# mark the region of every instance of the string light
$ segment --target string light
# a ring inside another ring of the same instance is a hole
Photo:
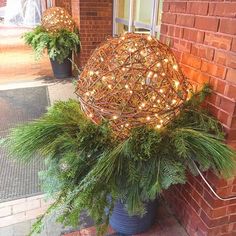
[[[41,23],[42,25],[47,31],[52,32],[57,32],[62,29],[66,29],[72,32],[73,32],[75,28],[75,24],[70,15],[66,10],[60,7],[51,7],[53,8],[48,8],[47,10],[43,12]]]
[[[81,74],[77,86],[76,92],[86,113],[96,124],[104,119],[108,120],[115,134],[121,138],[127,137],[131,129],[138,126],[147,125],[153,128],[159,129],[165,126],[176,114],[186,100],[188,95],[187,89],[188,85],[186,78],[183,75],[172,53],[169,48],[150,36],[138,34],[129,33],[117,38],[110,38],[97,49],[94,52]]]

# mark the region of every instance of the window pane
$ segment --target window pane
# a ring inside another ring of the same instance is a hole
[[[129,19],[129,10],[130,0],[119,0],[117,1],[118,5],[118,10],[117,14],[118,18]]]
[[[153,4],[153,0],[136,0],[135,13],[135,21],[137,21],[150,24],[151,23],[152,11]]]
[[[121,35],[125,33],[126,32],[128,32],[128,26],[125,25],[120,23],[117,23],[117,35]]]

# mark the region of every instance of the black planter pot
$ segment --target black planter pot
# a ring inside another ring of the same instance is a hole
[[[50,58],[52,69],[55,77],[59,79],[62,79],[67,78],[72,76],[72,64],[70,60],[72,59],[72,53],[71,53],[68,58],[64,59],[65,60],[61,63],[60,63],[56,60],[54,60]]]
[[[137,216],[129,216],[127,211],[125,210],[124,206],[121,202],[117,202],[114,207],[114,209],[111,217],[110,218],[110,222],[109,222],[112,228],[117,232],[123,234],[129,235],[138,234],[146,231],[152,226],[155,221],[156,214],[157,208],[157,203],[158,202],[154,201],[152,202],[148,202],[146,205],[146,213],[143,217]]]

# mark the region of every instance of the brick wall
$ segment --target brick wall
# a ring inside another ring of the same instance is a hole
[[[79,55],[79,65],[84,66],[94,49],[103,41],[104,41],[107,36],[112,35],[112,0],[72,0],[72,14],[78,25],[80,30],[80,34],[82,47],[81,51]]]
[[[0,7],[6,6],[6,0],[0,0]]]
[[[236,2],[228,0],[215,1],[205,0],[184,0],[180,1],[172,0],[164,0],[161,33],[161,41],[169,43],[180,62],[185,75],[195,84],[201,84],[208,81],[214,88],[214,93],[208,101],[208,105],[212,113],[221,121],[227,134],[227,142],[236,148],[236,43]],[[216,236],[220,235],[225,236],[236,235],[236,201],[222,201],[215,198],[204,183],[200,177],[192,177],[190,174],[186,185],[174,187],[165,193],[166,198],[191,236],[213,235]],[[236,195],[236,179],[223,180],[218,178],[210,172],[204,174],[220,196],[225,197]]]

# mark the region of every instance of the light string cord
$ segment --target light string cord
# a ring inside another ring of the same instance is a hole
[[[197,171],[198,173],[201,177],[205,183],[211,191],[219,200],[224,201],[236,200],[236,196],[228,197],[229,198],[224,198],[220,196],[215,192],[213,188],[203,175],[202,173],[194,161],[191,158],[191,160],[193,164],[193,165]]]

